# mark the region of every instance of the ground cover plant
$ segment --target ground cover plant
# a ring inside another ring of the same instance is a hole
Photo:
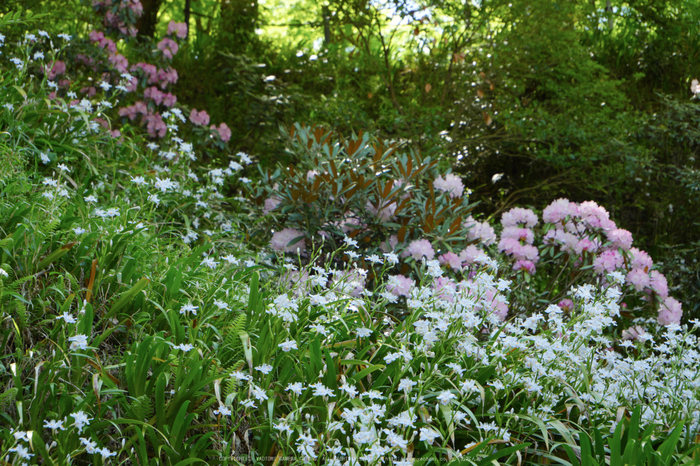
[[[418,151],[365,134],[343,135],[319,126],[293,125],[282,132],[291,165],[259,166],[258,156],[229,150],[220,124],[212,130],[204,111],[150,101],[136,124],[118,108],[133,99],[126,87],[133,81],[113,52],[94,76],[91,68],[78,69],[63,89],[54,68],[64,55],[99,41],[94,57],[111,48],[103,33],[82,39],[37,30],[31,19],[17,14],[0,18],[2,50],[0,73],[0,338],[0,460],[8,464],[334,464],[696,464],[700,411],[697,320],[687,318],[649,254],[634,247],[632,235],[596,203],[555,199],[540,212],[521,206],[502,213],[495,222],[474,215],[475,198],[461,178]],[[73,97],[91,78],[101,89]],[[147,91],[149,77],[143,74],[135,92]],[[148,51],[158,60],[174,45]],[[130,2],[126,14],[138,10],[138,2]]]

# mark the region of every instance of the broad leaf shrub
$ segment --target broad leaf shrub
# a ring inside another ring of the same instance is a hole
[[[294,169],[261,174],[267,185],[259,188],[260,211],[269,210],[261,221],[246,199],[226,195],[246,183],[254,158],[239,153],[225,166],[195,166],[196,151],[179,133],[183,109],[171,109],[164,137],[155,141],[125,134],[116,139],[96,121],[113,102],[95,94],[72,106],[43,78],[31,78],[27,67],[36,66],[36,43],[26,34],[2,51],[21,61],[0,69],[0,157],[9,170],[0,176],[0,385],[0,457],[7,464],[383,464],[446,463],[463,464],[583,462],[583,451],[604,461],[617,461],[623,441],[631,458],[662,456],[664,464],[690,462],[698,429],[697,322],[679,326],[680,305],[668,300],[647,256],[631,248],[631,236],[615,228],[599,206],[558,201],[539,216],[523,208],[506,213],[498,230],[469,218],[468,192],[457,177],[436,171],[435,163],[362,136],[341,145],[331,133],[296,127],[296,151],[310,151]],[[270,237],[279,259],[267,249],[253,250],[248,238],[265,244]],[[274,227],[269,236],[251,235]]]

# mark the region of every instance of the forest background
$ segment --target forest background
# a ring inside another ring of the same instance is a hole
[[[172,62],[180,77],[172,91],[183,105],[208,111],[213,121],[224,122],[231,128],[230,150],[254,154],[264,166],[293,162],[293,155],[285,151],[279,125],[322,125],[346,135],[363,131],[419,150],[462,177],[479,202],[475,211],[496,217],[516,205],[541,209],[558,196],[576,201],[593,200],[610,210],[612,218],[632,232],[637,246],[653,254],[689,317],[697,316],[700,306],[698,194],[699,108],[691,90],[691,80],[700,76],[700,3],[696,0],[587,1],[517,0],[439,0],[387,2],[358,0],[142,0],[144,12],[137,22],[138,34],[129,47],[147,46],[165,36],[169,21],[189,23],[188,35]],[[0,3],[0,14],[22,9],[33,14],[46,13],[37,26],[50,33],[86,37],[96,21],[90,0],[21,0]]]

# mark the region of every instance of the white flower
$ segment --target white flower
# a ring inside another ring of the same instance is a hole
[[[195,315],[197,315],[197,311],[198,307],[190,303],[186,303],[188,304],[183,305],[180,310],[180,314],[185,314],[190,312]]]
[[[146,184],[146,180],[141,176],[131,177],[131,181],[138,186]]]
[[[429,444],[433,442],[436,438],[440,437],[440,434],[434,430],[430,428],[429,428],[424,427],[420,429],[420,436],[419,440],[422,441],[427,441]]]
[[[264,374],[268,374],[272,371],[273,367],[271,365],[267,364],[263,364],[261,365],[256,367],[255,369],[263,373]]]
[[[85,446],[86,452],[89,454],[95,454],[97,451],[96,446],[97,448],[97,443],[81,437],[80,439],[81,443]]]
[[[355,332],[358,337],[363,338],[370,336],[372,334],[372,330],[362,327],[360,328],[358,328]]]
[[[219,415],[226,416],[231,415],[232,410],[223,405],[220,405],[218,409],[214,411],[214,414],[221,414]]]
[[[450,404],[453,400],[457,398],[458,397],[451,392],[449,391],[443,391],[437,397],[441,404],[445,405]]]
[[[193,349],[194,347],[193,345],[189,344],[181,344],[174,346],[174,349],[178,349],[184,352],[187,352]]]
[[[242,405],[247,408],[255,408],[256,406],[253,400],[248,399],[241,402],[241,406]]]
[[[67,312],[66,312],[60,316],[57,316],[56,319],[62,319],[67,323],[72,324],[77,322],[76,318]]]
[[[248,380],[252,379],[252,377],[239,371],[235,371],[231,373],[229,375],[237,381]]]
[[[350,398],[356,398],[354,397],[358,394],[358,390],[355,387],[350,385],[346,383],[343,383],[340,388],[340,390],[345,391],[343,392],[347,393]]]
[[[285,390],[286,391],[291,391],[297,395],[301,395],[303,390],[302,384],[299,382],[295,382],[297,383],[292,383],[287,386]]]
[[[288,352],[294,349],[294,350],[298,349],[297,342],[293,340],[288,340],[278,345],[284,352]]]
[[[344,242],[345,242],[347,246],[352,247],[358,248],[358,244],[357,241],[352,239],[347,236],[344,237]]]
[[[103,461],[108,458],[112,456],[116,456],[118,454],[115,452],[111,452],[108,448],[104,447],[104,448],[96,450],[99,452],[102,457]]]
[[[46,164],[50,163],[50,159],[47,153],[41,152],[40,154],[40,158],[42,162],[42,163]]]
[[[90,195],[86,197],[84,197],[84,201],[88,203],[95,203],[99,200],[94,195]]]
[[[63,426],[63,421],[59,420],[60,421],[52,420],[50,421],[46,420],[44,422],[44,427],[47,428],[54,430],[57,429],[62,430],[66,430]]]
[[[329,387],[325,387],[322,383],[318,382],[315,384],[313,384],[309,386],[315,389],[315,390],[313,394],[315,396],[334,396],[334,395],[333,391]]]
[[[0,277],[9,277],[9,275],[4,269],[0,268]]]
[[[68,338],[71,343],[70,350],[82,349],[83,350],[87,349],[88,343],[88,337],[85,335],[79,335],[81,334]]]
[[[241,158],[241,162],[246,165],[251,164],[252,162],[252,160],[249,155],[243,152],[239,152],[237,155]]]
[[[29,460],[34,454],[29,454],[29,449],[24,446],[20,444],[15,447],[9,449],[9,452],[15,452],[19,458]]]
[[[217,267],[218,263],[219,262],[215,262],[213,258],[209,257],[207,257],[202,260],[201,265],[207,266],[208,267],[212,269],[214,269]]]
[[[417,385],[417,382],[414,381],[408,378],[402,378],[397,390],[401,391],[411,392],[413,386]]]
[[[17,431],[12,433],[16,441],[20,441],[21,440],[27,442],[29,442],[29,438],[27,434],[27,432],[21,431]]]
[[[267,395],[263,389],[254,384],[253,383],[252,390],[252,394],[255,399],[259,401],[264,401],[268,399]]]
[[[221,300],[215,300],[214,303],[215,306],[221,310],[226,310],[230,309],[227,303]]]
[[[88,415],[81,410],[71,414],[74,419],[73,425],[78,429],[79,433],[82,433],[82,429],[87,425],[89,425],[89,421],[93,420],[87,416]]]

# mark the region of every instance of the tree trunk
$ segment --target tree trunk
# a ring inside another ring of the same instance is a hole
[[[155,34],[155,30],[157,23],[159,9],[162,3],[162,0],[140,0],[143,7],[143,14],[137,23],[138,35],[140,36],[153,38]]]

